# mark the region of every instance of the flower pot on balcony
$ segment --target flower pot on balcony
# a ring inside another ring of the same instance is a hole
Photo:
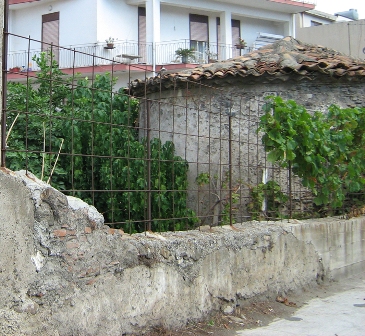
[[[105,40],[106,44],[106,47],[103,48],[107,49],[114,49],[114,45],[115,39],[112,37],[110,37]]]
[[[247,45],[237,44],[235,45],[236,49],[244,49],[247,47],[245,46]]]
[[[189,58],[194,58],[194,48],[190,48],[182,49],[184,48],[180,48],[175,51],[175,53],[176,55],[181,58],[182,63],[187,63],[189,62]]]
[[[20,70],[20,67],[17,66],[9,69],[9,73],[16,73],[20,72],[21,68]]]

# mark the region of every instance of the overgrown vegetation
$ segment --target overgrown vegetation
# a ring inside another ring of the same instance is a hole
[[[146,192],[148,188],[147,145],[145,139],[140,140],[138,130],[138,101],[125,95],[122,90],[113,92],[115,81],[109,74],[97,75],[92,81],[80,77],[75,82],[65,78],[57,63],[51,59],[51,55],[42,53],[34,60],[41,69],[34,83],[26,85],[12,82],[8,83],[8,140],[7,165],[11,170],[27,169],[43,180],[51,182],[53,186],[61,190],[75,190],[74,194],[90,204],[94,204],[99,211],[103,213],[106,221],[115,223],[131,232],[141,231],[145,230],[148,197],[150,194],[153,223],[151,229],[156,231],[179,230],[193,226],[197,219],[193,211],[186,206],[188,162],[175,154],[174,144],[169,141],[163,144],[159,139],[152,139],[150,143],[150,167],[151,193]]]
[[[342,109],[333,105],[328,109],[328,113],[317,112],[312,114],[292,100],[285,101],[279,97],[269,97],[268,102],[264,105],[265,115],[261,117],[258,131],[265,133],[262,138],[265,149],[268,153],[268,160],[283,167],[291,167],[294,174],[301,178],[303,186],[309,188],[314,194],[314,203],[318,206],[329,206],[334,209],[345,205],[345,200],[351,198],[352,204],[359,200],[355,193],[363,192],[365,184],[365,108],[348,108]]]
[[[280,186],[276,181],[271,180],[266,183],[261,183],[256,186],[250,188],[250,202],[247,207],[252,219],[258,220],[272,218],[278,218],[282,217],[281,207],[285,205],[288,200],[288,196],[283,193]],[[263,210],[262,208],[265,201],[265,207]]]

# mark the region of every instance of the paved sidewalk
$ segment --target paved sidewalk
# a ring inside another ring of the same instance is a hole
[[[284,319],[277,319],[267,326],[259,328],[248,330],[237,331],[236,335],[247,336],[365,336],[365,280],[362,276],[361,279],[355,279],[351,281],[351,285],[345,287],[349,287],[338,293],[324,298],[318,298],[310,300],[305,306],[295,312],[291,317]]]

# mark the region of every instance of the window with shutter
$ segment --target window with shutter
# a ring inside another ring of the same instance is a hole
[[[144,63],[147,61],[146,56],[147,52],[146,51],[146,40],[147,42],[146,33],[146,9],[143,7],[138,7],[138,55],[142,57],[141,58],[140,61]]]
[[[239,43],[240,33],[240,21],[238,20],[232,20],[232,44],[234,45]],[[238,49],[233,48],[233,53],[232,55],[233,57],[241,55],[240,54],[240,50]]]
[[[207,46],[209,41],[208,22],[208,16],[193,14],[189,14],[190,26],[190,47],[195,49],[197,51],[203,53]]]
[[[54,60],[59,61],[59,47],[58,49],[59,43],[59,12],[51,13],[50,14],[42,15],[42,51],[52,51]]]
[[[221,46],[222,40],[221,35],[220,22],[220,18],[218,17],[216,18],[217,34],[217,55],[218,59],[222,59],[222,44]]]
[[[240,35],[240,20],[233,20],[232,18],[231,22],[232,32],[233,56],[238,56],[240,55],[240,51],[234,48],[234,44],[238,44]],[[220,19],[221,18],[217,17],[217,42],[219,46],[221,43],[221,34],[220,23]]]

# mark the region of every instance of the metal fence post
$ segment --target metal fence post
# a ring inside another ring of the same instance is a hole
[[[2,108],[0,120],[1,125],[0,130],[0,146],[1,150],[0,161],[1,167],[6,167],[5,157],[6,147],[6,117],[7,119],[6,113],[7,105],[6,107],[7,85],[7,64],[8,42],[8,19],[9,7],[8,0],[1,1],[4,4],[0,8],[3,8],[3,16],[1,16],[3,23],[2,46],[2,82],[1,80],[2,86],[2,102],[1,104]]]
[[[147,106],[146,113],[146,127],[147,137],[146,141],[147,151],[147,231],[151,231],[152,212],[151,197],[151,147],[150,142],[151,144],[151,121],[150,116],[151,100],[147,100],[146,102]]]
[[[229,216],[230,223],[231,227],[233,223],[232,212],[232,116],[230,113],[229,118],[229,206],[230,204],[229,213],[230,211]]]
[[[292,166],[291,161],[288,162],[289,176],[289,217],[291,220],[292,216]]]

